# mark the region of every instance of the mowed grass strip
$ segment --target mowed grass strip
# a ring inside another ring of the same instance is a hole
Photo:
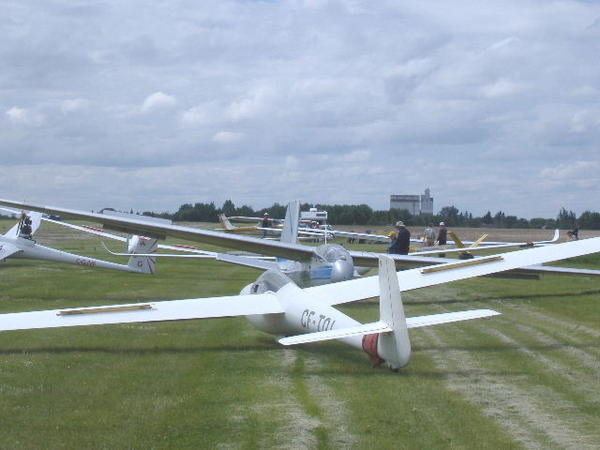
[[[411,331],[414,360],[397,374],[384,369],[371,369],[365,355],[335,341],[283,349],[272,337],[255,330],[242,318],[150,324],[134,324],[0,333],[0,430],[3,448],[494,448],[580,446],[598,442],[592,425],[598,420],[598,404],[573,382],[594,386],[598,379],[592,361],[598,353],[599,314],[597,278],[544,276],[541,281],[478,279],[403,294],[408,316],[489,306],[505,313],[499,318]],[[206,260],[161,260],[153,277],[35,261],[11,260],[0,266],[1,312],[236,294],[261,272]],[[84,237],[51,226],[48,245],[91,256],[123,262],[125,258],[108,257],[95,237]],[[373,300],[345,306],[344,311],[362,321],[376,320],[379,306]],[[585,266],[600,268],[599,259],[588,256]],[[543,424],[562,426],[563,433],[553,434]],[[39,241],[43,243],[47,224],[40,231]],[[111,249],[121,249],[122,243],[111,243]],[[561,368],[570,369],[570,373],[554,374]],[[584,353],[570,353],[569,345]]]
[[[428,352],[433,355],[439,366],[450,369],[462,367],[474,371],[471,383],[465,383],[455,377],[449,377],[448,384],[451,388],[464,394],[505,427],[526,447],[571,448],[596,448],[600,439],[598,429],[600,414],[600,383],[598,361],[599,342],[598,337],[598,316],[600,309],[598,296],[585,294],[592,284],[596,287],[598,282],[583,278],[579,284],[571,277],[550,277],[544,277],[540,291],[555,292],[548,295],[515,295],[492,280],[477,288],[478,295],[467,296],[462,302],[453,302],[451,307],[492,307],[504,313],[502,317],[481,321],[475,321],[450,327],[429,328],[425,331],[430,343],[436,343]],[[448,303],[430,307],[440,311],[447,310]],[[484,283],[483,279],[454,284],[457,285]],[[555,293],[571,288],[563,297]],[[502,291],[495,299],[490,293]],[[464,341],[463,346],[450,343]],[[548,288],[548,284],[553,284],[554,290]]]

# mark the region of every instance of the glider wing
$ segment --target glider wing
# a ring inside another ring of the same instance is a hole
[[[163,238],[167,236],[240,250],[301,261],[309,260],[313,254],[313,248],[297,244],[271,241],[265,239],[227,234],[219,232],[175,225],[162,221],[149,220],[143,216],[121,214],[117,215],[93,213],[82,211],[7,200],[0,200],[0,204],[15,208],[22,208],[49,214],[56,214],[61,216],[92,221],[103,224],[105,228],[150,237]]]
[[[454,281],[506,271],[584,255],[593,253],[600,252],[600,237],[535,248],[527,249],[464,261],[455,261],[437,265],[402,271],[397,273],[402,292]],[[379,290],[377,277],[364,277],[364,278],[308,288],[306,290],[331,305],[340,304],[379,296]]]
[[[79,308],[0,314],[0,331],[28,329],[130,323],[230,317],[258,314],[271,314],[284,312],[274,293],[269,293],[262,294],[165,301]]]

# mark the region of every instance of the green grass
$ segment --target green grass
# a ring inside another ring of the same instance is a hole
[[[483,307],[497,309],[504,315],[485,320],[412,330],[413,355],[411,364],[397,373],[370,367],[366,355],[334,341],[283,349],[272,337],[256,330],[243,318],[149,324],[134,324],[0,333],[0,448],[503,448],[592,448],[600,443],[600,280],[589,277],[545,275],[538,281],[488,279],[469,280],[403,294],[408,316]],[[0,312],[10,312],[63,307],[234,294],[260,274],[256,270],[202,260],[160,260],[154,277],[34,261],[11,259],[0,265]],[[39,242],[75,252],[108,259],[96,238],[77,238],[74,234],[46,224],[40,229]],[[362,321],[375,320],[379,312],[373,300],[343,306],[345,312]],[[596,255],[569,262],[584,267],[600,268],[600,257]]]

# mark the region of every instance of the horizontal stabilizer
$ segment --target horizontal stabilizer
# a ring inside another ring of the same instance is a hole
[[[201,255],[216,257],[217,254],[218,253],[206,250],[202,250],[192,246],[186,245],[176,244],[178,245],[172,245],[158,244],[158,249],[165,250],[172,250],[198,254]]]
[[[2,214],[6,213],[11,216],[18,217],[20,213],[20,211],[18,210],[2,207],[0,207],[0,211]]]
[[[146,254],[138,253],[137,256],[154,256],[185,257],[216,258],[217,253],[211,251],[201,250],[195,247],[187,245],[174,245],[158,244],[156,248],[163,250],[172,250],[196,254],[200,256],[173,254]],[[74,225],[69,223],[45,218],[44,220],[49,222],[95,235],[125,242],[129,241],[127,238],[101,230],[97,228],[85,225],[81,226]],[[107,251],[112,254],[118,256],[132,256],[132,253],[124,252],[112,252],[102,241],[102,244]]]
[[[167,257],[190,258],[205,258],[216,259],[216,253],[210,252],[212,254],[205,254],[201,253],[197,254],[178,254],[156,253],[144,253],[122,252],[114,252],[109,249],[104,242],[101,242],[102,245],[107,252],[113,255],[118,256],[125,256],[132,257],[130,256],[145,257]],[[159,243],[159,248],[161,248]]]
[[[474,319],[489,317],[501,314],[495,310],[485,309],[479,309],[477,310],[471,310],[438,314],[412,317],[407,319],[407,324],[408,328],[416,328],[442,324]]]
[[[305,334],[282,338],[277,341],[283,345],[291,345],[314,342],[339,339],[346,338],[354,336],[372,334],[392,331],[392,328],[387,324],[381,321],[378,321],[353,327],[329,330],[325,331]]]

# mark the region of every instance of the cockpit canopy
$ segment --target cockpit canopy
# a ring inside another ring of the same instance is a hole
[[[315,254],[324,261],[331,262],[335,262],[341,260],[346,260],[350,258],[350,256],[347,250],[338,244],[324,244],[315,248]]]
[[[290,278],[278,270],[268,270],[261,275],[253,284],[251,290],[253,294],[263,293],[269,291],[273,292],[277,292],[279,289],[292,281]]]

